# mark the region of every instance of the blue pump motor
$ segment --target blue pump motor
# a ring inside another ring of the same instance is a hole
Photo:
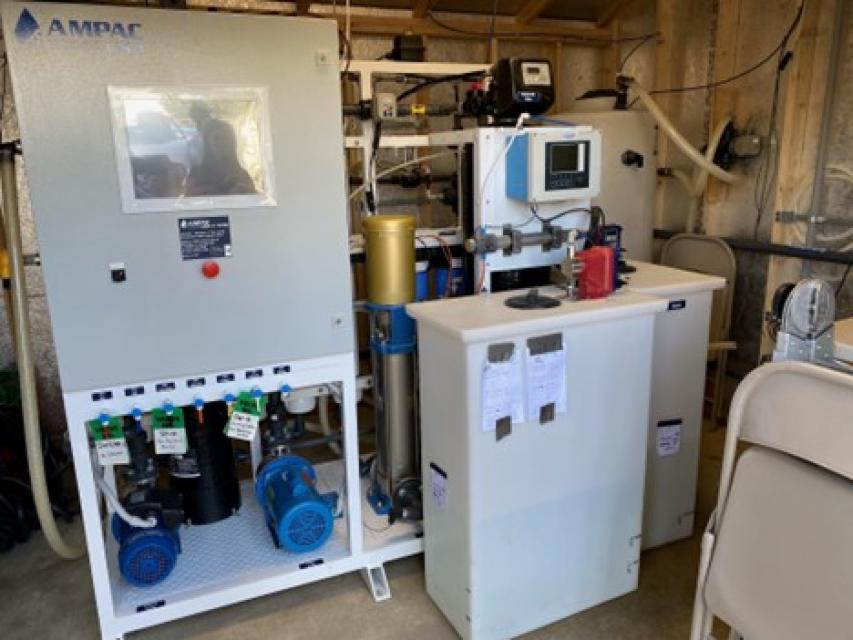
[[[149,528],[133,527],[114,513],[112,520],[112,532],[120,546],[118,560],[122,576],[131,584],[138,587],[145,587],[157,584],[169,576],[175,567],[180,549],[180,541],[177,528],[168,528],[159,517],[156,526]]]
[[[262,466],[257,476],[255,495],[265,514],[266,520],[277,546],[294,553],[310,552],[319,548],[327,541],[333,530],[334,512],[339,498],[336,492],[321,494],[316,490],[316,473],[310,462],[298,456],[284,455],[268,462]]]

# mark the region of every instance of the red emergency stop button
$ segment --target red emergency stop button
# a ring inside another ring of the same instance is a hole
[[[210,279],[214,278],[218,276],[220,272],[220,267],[218,263],[214,261],[205,261],[202,266],[202,272],[205,277]]]

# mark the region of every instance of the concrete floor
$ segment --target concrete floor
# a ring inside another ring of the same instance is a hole
[[[440,640],[458,637],[425,593],[422,557],[401,560],[387,566],[393,598],[380,604],[374,603],[357,573],[347,575],[179,621],[128,636],[132,640],[156,639],[161,640],[267,640],[271,638],[368,638],[375,639]],[[67,562],[55,558],[39,535],[0,558],[0,638],[7,640],[85,640],[98,638],[98,625],[87,560]],[[688,637],[698,558],[699,536],[643,553],[638,591],[524,636],[530,640],[563,639],[576,640],[611,639],[642,640],[684,639]],[[704,437],[697,509],[697,529],[703,529],[715,497],[724,430],[709,432]],[[77,526],[69,528],[68,536],[77,539],[83,536]]]

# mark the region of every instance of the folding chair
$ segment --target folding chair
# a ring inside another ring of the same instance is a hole
[[[724,397],[724,384],[728,352],[737,349],[736,343],[730,340],[730,331],[733,297],[737,271],[735,256],[726,242],[717,237],[699,234],[683,233],[672,237],[663,245],[660,264],[697,272],[722,277],[726,280],[726,286],[714,292],[709,331],[708,360],[717,362],[713,386],[711,419],[715,424],[719,421]]]
[[[729,637],[751,640],[827,640],[853,637],[853,422],[853,375],[802,362],[781,362],[761,366],[748,375],[738,387],[730,409],[717,505],[703,536],[690,640],[710,640],[713,620],[718,617],[733,629]],[[736,450],[740,440],[752,444],[738,459]]]

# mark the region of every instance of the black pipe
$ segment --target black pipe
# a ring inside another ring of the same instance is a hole
[[[293,442],[290,442],[285,445],[288,449],[295,450],[308,448],[341,441],[344,435],[340,434],[333,434],[331,435],[317,438],[313,438],[309,440]]]
[[[797,247],[787,245],[736,238],[721,237],[732,249],[792,258],[847,265],[853,264],[853,252],[843,252],[820,248]],[[681,232],[659,229],[654,229],[654,238],[667,240]]]
[[[456,180],[455,174],[431,174],[422,176],[420,180],[410,177],[404,177],[400,175],[395,175],[381,178],[376,181],[380,184],[400,185],[406,187],[410,187],[419,186],[428,182],[452,182]],[[359,176],[349,176],[349,182],[350,186],[361,186],[365,181]]]

